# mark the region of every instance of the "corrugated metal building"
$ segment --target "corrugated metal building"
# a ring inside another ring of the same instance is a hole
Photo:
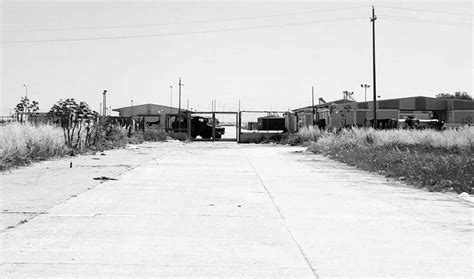
[[[447,126],[454,126],[474,123],[474,101],[469,100],[451,99],[443,99],[418,96],[413,97],[382,100],[376,101],[377,109],[377,120],[386,119],[394,120],[405,119],[411,116],[417,119],[437,119],[445,122]],[[367,102],[357,102],[346,99],[306,107],[293,110],[297,116],[299,128],[316,124],[318,120],[324,119],[327,127],[360,126],[367,126],[368,122],[373,119],[373,101]]]
[[[120,117],[128,117],[132,116],[134,119],[139,120],[145,118],[145,120],[148,124],[148,126],[152,126],[158,128],[165,128],[165,123],[166,115],[171,114],[177,114],[179,110],[178,108],[160,105],[154,104],[148,104],[136,105],[118,108],[112,110],[118,112]],[[181,111],[183,113],[187,112],[187,110],[182,108]]]

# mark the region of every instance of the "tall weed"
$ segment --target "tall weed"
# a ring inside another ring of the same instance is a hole
[[[344,130],[339,133],[327,133],[311,143],[309,150],[327,155],[340,161],[371,171],[382,171],[385,175],[406,180],[415,185],[425,187],[432,191],[449,190],[473,193],[474,161],[474,127],[467,127],[457,130],[436,131],[432,130],[389,130],[355,129]]]
[[[17,123],[12,123],[0,126],[0,171],[14,165],[23,165],[35,160],[43,160],[52,157],[66,154],[68,150],[65,144],[63,132],[60,128],[48,125],[34,125],[27,123],[23,124]]]

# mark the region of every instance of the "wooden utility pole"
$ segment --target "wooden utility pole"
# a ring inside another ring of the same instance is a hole
[[[376,77],[375,48],[375,21],[377,18],[375,14],[375,10],[373,5],[372,7],[372,18],[370,19],[372,23],[372,36],[373,56],[373,105],[374,123],[373,125],[374,129],[377,129],[377,113],[376,104],[377,100],[376,89]]]

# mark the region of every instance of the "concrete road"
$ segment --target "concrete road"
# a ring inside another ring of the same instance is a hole
[[[52,193],[53,199],[37,189],[46,185],[16,185],[22,189],[30,189],[29,199],[15,196],[14,187],[2,185],[2,196],[8,193],[8,204],[2,197],[2,219],[20,205],[10,199],[17,199],[42,211],[1,231],[0,277],[142,277],[280,277],[303,278],[348,277],[448,277],[471,278],[473,273],[473,206],[451,194],[432,193],[412,188],[316,155],[305,153],[303,148],[272,145],[238,145],[234,143],[159,143],[128,150],[107,152],[107,162],[134,165],[123,170],[94,167],[56,171],[54,164],[63,169],[67,159],[43,163],[2,175],[2,183],[15,180],[27,170],[57,175],[50,183],[64,183],[63,189],[56,185],[49,188],[71,195]],[[77,185],[91,184],[91,176],[108,172],[119,180],[96,183],[83,188]],[[92,155],[75,159],[84,166],[99,162]],[[38,195],[38,203],[34,198],[35,191],[43,193]]]

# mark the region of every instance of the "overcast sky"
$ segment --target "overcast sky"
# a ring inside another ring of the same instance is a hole
[[[364,100],[364,92],[360,83],[372,84],[371,1],[304,1],[246,1],[171,1],[2,1],[1,76],[1,115],[7,115],[25,93],[24,83],[28,85],[28,96],[40,103],[41,111],[47,111],[56,101],[70,97],[85,101],[95,110],[99,110],[103,90],[108,89],[108,104],[113,108],[129,106],[132,98],[135,104],[152,103],[170,105],[170,84],[173,88],[173,107],[178,103],[178,77],[183,79],[182,107],[189,98],[190,108],[201,110],[211,110],[211,100],[217,99],[217,110],[236,110],[240,98],[244,110],[287,110],[309,105],[311,101],[311,86],[315,86],[316,99],[321,96],[328,101],[342,98],[343,90],[354,91],[355,100]],[[398,2],[376,1],[377,93],[384,99],[419,95],[430,96],[443,92],[466,91],[472,95],[473,66],[472,59],[472,2],[412,1]],[[367,96],[373,96],[371,87]]]

